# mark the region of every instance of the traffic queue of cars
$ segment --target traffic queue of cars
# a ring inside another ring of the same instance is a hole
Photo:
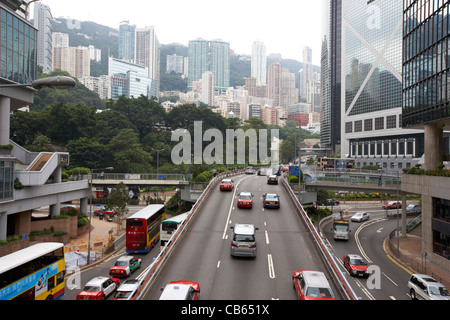
[[[94,278],[88,282],[80,293],[76,297],[77,300],[104,300],[113,293],[116,292],[113,298],[114,300],[131,298],[137,291],[141,284],[139,280],[127,280],[119,287],[120,282],[119,277],[125,277],[129,276],[141,266],[141,259],[130,256],[123,256],[118,259],[114,265],[110,269],[109,273],[111,277],[99,276]]]
[[[294,288],[299,300],[335,300],[335,297],[326,277],[324,273],[319,271],[301,270],[296,270],[293,275]],[[260,229],[249,223],[237,223],[230,228],[234,231],[231,240],[230,255],[233,257],[240,257],[255,258],[257,253],[257,242],[255,232]],[[270,192],[263,195],[263,208],[269,208],[280,209],[280,196],[276,193]],[[249,209],[253,208],[253,199],[254,195],[250,192],[240,192],[237,197],[237,207]],[[229,179],[223,179],[219,187],[220,191],[232,191],[234,186],[226,187],[229,183]],[[271,184],[278,185],[278,176],[273,174],[267,176],[267,184]],[[169,290],[174,291],[169,285],[164,290]],[[249,170],[245,174],[252,174],[253,172]],[[260,169],[257,175],[266,175],[261,173]],[[184,297],[188,293],[183,293]],[[183,290],[179,289],[180,293]]]

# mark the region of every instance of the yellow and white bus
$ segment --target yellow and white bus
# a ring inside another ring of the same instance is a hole
[[[0,300],[56,300],[62,297],[65,292],[65,270],[64,247],[63,243],[40,243],[2,257],[0,257]]]

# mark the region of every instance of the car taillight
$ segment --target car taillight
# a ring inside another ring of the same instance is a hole
[[[231,246],[237,248],[238,246],[236,244],[232,243]]]
[[[254,245],[249,248],[253,249],[251,248],[256,248],[256,242]]]
[[[270,202],[266,201],[263,203],[267,204]]]
[[[96,300],[100,300],[102,297],[102,292],[98,292],[96,296]]]

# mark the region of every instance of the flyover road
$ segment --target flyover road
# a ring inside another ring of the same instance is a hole
[[[366,210],[358,210],[369,212],[370,216],[369,220],[362,223],[358,222],[350,222],[351,237],[349,241],[335,241],[330,230],[332,224],[328,224],[323,227],[323,232],[327,238],[338,261],[351,286],[362,300],[409,300],[407,284],[410,275],[409,271],[393,260],[386,252],[384,246],[384,241],[397,226],[397,219],[386,219],[386,211],[381,209],[375,210],[368,209]],[[373,276],[367,279],[363,278],[352,278],[343,266],[343,256],[348,254],[359,254],[368,264],[368,266],[374,267]]]
[[[305,269],[322,271],[330,277],[314,245],[310,234],[297,214],[288,196],[281,185],[267,185],[267,177],[251,175],[233,177],[235,189],[231,192],[220,192],[218,186],[213,189],[179,245],[153,285],[143,298],[147,300],[156,300],[160,298],[162,288],[171,281],[180,280],[188,280],[198,282],[201,289],[200,300],[270,300],[274,299],[289,300],[297,299],[293,288],[292,275],[294,270]],[[234,258],[230,256],[230,247],[232,231],[230,227],[236,223],[251,223],[260,229],[256,231],[257,247],[257,257],[253,259]],[[281,209],[263,209],[262,196],[269,191],[281,194]],[[253,192],[254,200],[253,209],[237,209],[237,195],[242,191]],[[331,287],[339,299],[338,291],[330,279]]]

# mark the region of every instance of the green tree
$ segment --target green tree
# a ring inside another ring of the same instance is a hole
[[[73,168],[78,167],[97,168],[101,168],[114,165],[113,159],[111,155],[111,151],[108,146],[100,143],[94,138],[83,137],[76,140],[72,140],[67,143],[67,148],[70,154],[70,167]]]
[[[138,134],[131,129],[122,129],[111,141],[109,145],[117,165],[117,169],[121,172],[128,172],[141,173],[150,172],[151,168],[149,163],[152,159],[151,154],[143,150],[141,145],[139,142]]]
[[[130,198],[128,189],[126,185],[122,182],[112,188],[112,189],[108,196],[107,201],[107,208],[111,210],[115,210],[116,213],[115,220],[118,225],[117,231],[119,230],[122,221],[128,212],[128,207],[127,207],[130,202]]]

